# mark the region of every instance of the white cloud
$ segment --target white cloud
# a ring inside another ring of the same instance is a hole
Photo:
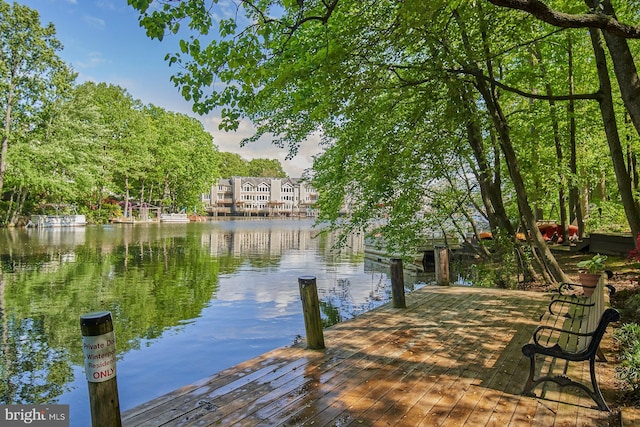
[[[202,119],[205,129],[211,133],[214,138],[214,142],[218,147],[220,151],[236,153],[245,159],[250,160],[256,158],[266,158],[279,160],[287,174],[291,177],[301,177],[306,169],[311,168],[313,163],[313,156],[317,155],[321,150],[319,147],[320,140],[319,136],[312,136],[302,143],[296,156],[289,160],[286,159],[289,153],[287,148],[281,148],[272,144],[272,140],[267,137],[264,137],[257,141],[241,146],[242,139],[249,137],[255,133],[255,127],[247,120],[241,120],[237,131],[233,132],[228,132],[217,129],[222,119],[219,117],[209,116]]]
[[[100,9],[107,10],[116,10],[116,8],[112,1],[100,0],[102,1],[98,1],[96,4]]]
[[[103,19],[91,16],[84,16],[83,19],[88,25],[98,30],[102,30],[106,27],[106,23]]]
[[[101,66],[109,62],[109,61],[104,58],[100,52],[89,52],[84,60],[79,60],[74,62],[74,65],[80,68],[93,68]]]
[[[105,80],[102,80],[108,83],[112,84],[126,89],[129,94],[132,94],[133,97],[136,98],[131,91],[135,91],[137,89],[138,85],[137,81],[133,79],[125,77],[115,75],[109,77]]]

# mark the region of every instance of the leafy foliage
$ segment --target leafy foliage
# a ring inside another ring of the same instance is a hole
[[[482,244],[486,246],[491,256],[489,262],[473,264],[468,280],[475,286],[486,287],[496,287],[506,289],[517,289],[519,284],[517,280],[519,273],[520,264],[517,259],[513,241],[502,233],[498,233],[492,240],[483,241]]]
[[[257,158],[249,161],[248,166],[248,176],[255,177],[266,177],[283,178],[287,177],[287,175],[279,161],[274,159],[269,159]]]
[[[257,130],[245,143],[268,135],[293,155],[310,135],[321,135],[324,151],[315,160],[312,184],[319,189],[322,219],[349,230],[372,230],[383,233],[391,245],[410,247],[432,230],[454,232],[464,239],[478,218],[486,218],[492,228],[524,225],[535,235],[535,218],[564,218],[567,209],[562,198],[572,190],[572,217],[591,200],[617,200],[618,188],[610,162],[602,162],[606,147],[602,124],[592,118],[599,113],[595,95],[599,87],[593,60],[593,47],[582,29],[560,31],[542,22],[484,2],[356,1],[272,1],[212,2],[189,0],[177,3],[165,2],[160,10],[130,1],[141,13],[140,23],[155,37],[178,32],[182,20],[191,27],[182,40],[180,51],[167,56],[168,64],[180,66],[172,80],[199,113],[222,108],[222,129],[236,129],[240,120],[252,120]],[[617,220],[625,221],[620,204],[614,202]],[[637,135],[630,132],[629,147],[637,145]]]
[[[603,271],[605,266],[605,262],[609,257],[605,255],[597,254],[589,259],[584,260],[577,263],[576,265],[578,268],[587,270],[590,273],[595,274]]]
[[[224,178],[230,178],[234,176],[284,178],[288,176],[279,161],[275,159],[259,158],[255,158],[249,161],[245,160],[238,153],[223,152],[219,152],[219,162],[220,176]]]
[[[63,47],[55,37],[55,30],[51,24],[41,27],[38,12],[14,2],[12,5],[0,0],[0,91],[3,95],[0,99],[0,112],[3,120],[0,132],[1,143],[0,158],[0,195],[4,192],[6,176],[11,169],[9,160],[12,155],[8,150],[24,141],[26,134],[33,126],[35,121],[42,121],[50,118],[48,113],[64,100],[75,77],[71,70],[59,57],[56,53]],[[27,167],[23,169],[26,180],[31,179],[33,170]],[[16,184],[24,187],[28,182],[23,181]]]
[[[616,376],[625,384],[632,396],[636,401],[640,396],[640,326],[636,323],[627,323],[616,329],[613,336],[617,340],[620,347],[619,365],[616,368]]]

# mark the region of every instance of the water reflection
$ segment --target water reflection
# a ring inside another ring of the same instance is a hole
[[[290,344],[304,332],[297,280],[302,275],[316,275],[325,324],[332,324],[367,310],[389,299],[387,274],[364,270],[364,242],[360,236],[352,236],[347,249],[338,254],[331,250],[334,236],[320,233],[308,220],[268,220],[236,221],[222,220],[207,223],[126,225],[62,229],[0,230],[0,311],[2,327],[0,403],[70,403],[72,425],[89,425],[88,397],[84,378],[79,318],[82,313],[107,310],[112,312],[117,341],[118,382],[122,410],[127,409],[276,347]]]

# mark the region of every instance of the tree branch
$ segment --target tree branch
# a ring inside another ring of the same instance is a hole
[[[524,97],[533,99],[561,101],[572,100],[589,100],[587,99],[597,100],[600,96],[600,92],[582,94],[562,95],[555,95],[551,96],[531,93],[509,86],[485,75],[479,70],[450,69],[446,70],[451,73],[473,75],[473,76],[484,80],[506,91],[517,94]]]
[[[506,91],[517,94],[524,97],[532,99],[557,101],[576,100],[598,100],[601,96],[600,92],[580,94],[560,95],[556,95],[552,96],[530,93],[507,85],[486,75],[480,70],[457,69],[449,68],[444,71],[454,74],[470,75],[484,80]],[[416,80],[405,79],[398,71],[402,69],[410,69],[410,67],[395,65],[391,65],[386,68],[394,74],[403,87],[418,86],[432,81],[432,78],[427,78]]]
[[[487,0],[491,3],[497,6],[524,11],[545,22],[555,26],[567,28],[598,28],[602,30],[621,37],[636,39],[640,38],[640,27],[628,25],[620,22],[614,17],[597,11],[585,14],[569,14],[557,11],[552,9],[540,0]]]

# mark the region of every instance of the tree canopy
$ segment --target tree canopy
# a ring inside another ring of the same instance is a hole
[[[496,235],[502,233],[514,243],[517,230],[527,232],[540,257],[529,260],[515,244],[529,276],[541,274],[550,280],[566,280],[535,225],[539,219],[558,218],[566,232],[569,222],[580,223],[582,232],[602,225],[622,211],[631,232],[640,232],[640,215],[634,195],[639,183],[635,169],[638,141],[634,108],[634,46],[627,45],[625,37],[634,37],[636,26],[622,23],[638,16],[634,4],[618,3],[619,20],[611,1],[597,2],[513,0],[402,1],[383,0],[221,1],[189,0],[180,2],[128,0],[141,14],[140,21],[151,38],[180,32],[183,21],[189,26],[180,44],[182,50],[167,55],[168,64],[180,67],[171,79],[199,113],[221,108],[223,129],[236,129],[240,120],[251,120],[258,130],[247,142],[267,135],[293,153],[311,134],[321,134],[325,151],[314,162],[313,185],[320,190],[321,217],[350,230],[375,228],[398,246],[410,247],[434,231],[456,232],[464,238],[484,218]],[[350,213],[348,221],[338,218],[346,203]],[[613,96],[616,82],[622,96]]]
[[[234,176],[255,177],[266,177],[281,178],[288,177],[279,161],[275,159],[260,158],[256,158],[248,161],[236,153],[224,152],[219,152],[220,176],[223,178],[230,178]]]
[[[0,98],[0,109],[3,120],[0,151],[0,194],[3,193],[8,164],[9,149],[25,132],[39,114],[44,114],[57,102],[63,100],[75,77],[70,69],[56,53],[63,48],[56,38],[53,24],[41,27],[38,12],[17,3],[9,4],[0,0],[0,90],[2,94]]]
[[[32,213],[85,213],[90,220],[102,222],[119,215],[132,215],[133,206],[149,206],[169,210],[200,209],[201,194],[207,192],[223,173],[286,176],[278,160],[256,159],[249,162],[241,159],[241,168],[226,160],[232,158],[218,152],[211,135],[197,119],[152,105],[146,105],[134,98],[122,87],[105,83],[86,82],[77,85],[74,71],[59,58],[58,53],[62,48],[52,24],[42,26],[38,12],[16,3],[12,5],[0,0],[0,86],[2,93],[0,104],[3,120],[0,156],[0,224],[13,225],[26,222],[25,216]]]

